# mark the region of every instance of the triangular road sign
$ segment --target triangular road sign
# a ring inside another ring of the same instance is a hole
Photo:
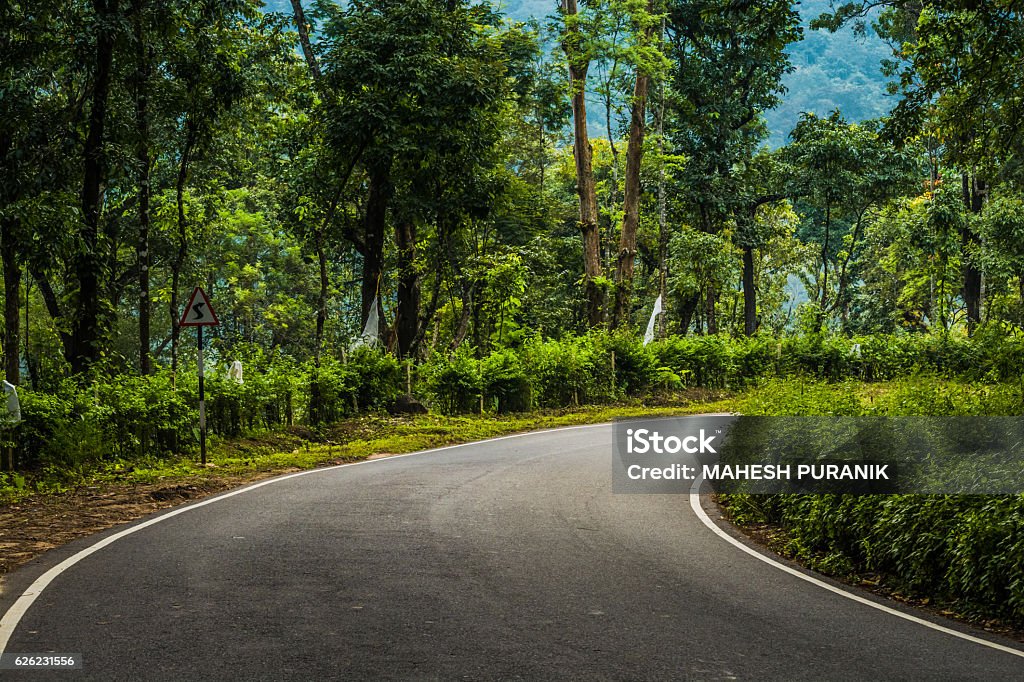
[[[192,294],[188,304],[185,309],[179,325],[195,327],[219,325],[219,321],[214,310],[211,305],[208,297],[201,287],[196,287]]]

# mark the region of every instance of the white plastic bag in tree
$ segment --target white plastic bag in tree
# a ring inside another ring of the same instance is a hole
[[[241,361],[236,360],[232,362],[229,368],[228,375],[229,380],[233,381],[238,384],[243,384],[243,367]]]
[[[2,421],[7,425],[13,425],[19,423],[22,419],[20,409],[20,403],[16,386],[5,380],[2,383],[3,389],[6,399],[6,413],[2,415]]]
[[[379,336],[379,316],[378,309],[379,305],[378,298],[374,297],[366,324],[362,333],[361,337],[354,342],[351,347],[352,350],[363,346],[370,347],[374,347],[380,343]]]
[[[659,295],[655,302],[653,310],[644,338],[644,347],[654,340],[656,319],[658,315],[662,313],[663,309],[662,304],[662,297]]]

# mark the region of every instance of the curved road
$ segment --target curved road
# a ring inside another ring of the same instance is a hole
[[[65,652],[85,655],[82,672],[0,673],[6,679],[357,679],[372,678],[463,679],[567,678],[576,679],[1022,679],[1024,658],[935,630],[835,594],[751,556],[713,532],[695,514],[688,495],[612,495],[610,425],[538,433],[287,477],[173,513],[92,553],[57,575],[21,617],[5,649],[12,653]],[[4,626],[11,627],[10,605],[46,570],[98,540],[94,537],[50,553],[7,577],[0,600]],[[979,636],[965,627],[944,625]]]

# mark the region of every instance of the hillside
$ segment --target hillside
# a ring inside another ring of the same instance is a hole
[[[890,55],[888,46],[871,31],[863,38],[856,37],[850,28],[833,34],[806,28],[808,21],[829,9],[829,0],[804,0],[799,8],[805,24],[804,40],[790,47],[789,53],[795,70],[783,80],[787,93],[782,104],[767,114],[773,145],[781,145],[803,111],[825,115],[838,108],[849,119],[855,121],[878,117],[887,114],[893,104],[886,94],[886,80],[880,70],[880,62]]]
[[[890,55],[887,45],[870,32],[866,38],[856,37],[850,29],[833,34],[805,29],[804,40],[789,49],[794,69],[784,80],[787,91],[784,102],[766,117],[772,133],[771,144],[777,146],[782,144],[803,111],[825,115],[838,108],[851,120],[861,120],[885,115],[891,107],[885,93],[886,82],[879,68],[880,61]],[[532,16],[541,17],[552,14],[558,6],[556,0],[499,0],[501,9],[513,19],[524,20]],[[804,0],[797,3],[806,27],[810,20],[829,9],[830,0]]]
[[[878,117],[887,113],[891,105],[885,94],[885,80],[878,65],[889,53],[887,45],[872,33],[864,38],[857,38],[850,29],[833,34],[805,29],[804,39],[789,49],[794,69],[784,80],[787,93],[782,104],[766,116],[771,132],[770,142],[774,147],[783,144],[802,111],[825,115],[838,108],[852,121]],[[556,0],[494,0],[506,15],[515,20],[525,20],[532,17],[543,18],[555,13],[559,4]],[[797,3],[806,25],[811,19],[829,9],[830,0],[804,0]],[[267,6],[271,11],[291,12],[289,0],[268,0]],[[603,134],[603,125],[594,124],[594,134]]]

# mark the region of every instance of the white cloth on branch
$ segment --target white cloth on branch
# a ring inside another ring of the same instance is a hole
[[[18,423],[22,420],[20,408],[20,403],[16,386],[5,380],[2,383],[3,391],[6,397],[6,413],[3,417],[2,421],[9,425]]]
[[[645,334],[644,341],[645,346],[649,344],[654,340],[655,334],[656,317],[663,312],[662,301],[662,296],[659,296],[655,302],[652,314]]]
[[[228,379],[238,384],[243,384],[243,366],[241,361],[236,360],[231,363],[228,373]]]
[[[379,326],[380,321],[378,312],[379,302],[377,297],[375,297],[371,306],[366,324],[360,337],[351,345],[351,350],[364,346],[369,347],[374,347],[380,343],[379,334]]]

